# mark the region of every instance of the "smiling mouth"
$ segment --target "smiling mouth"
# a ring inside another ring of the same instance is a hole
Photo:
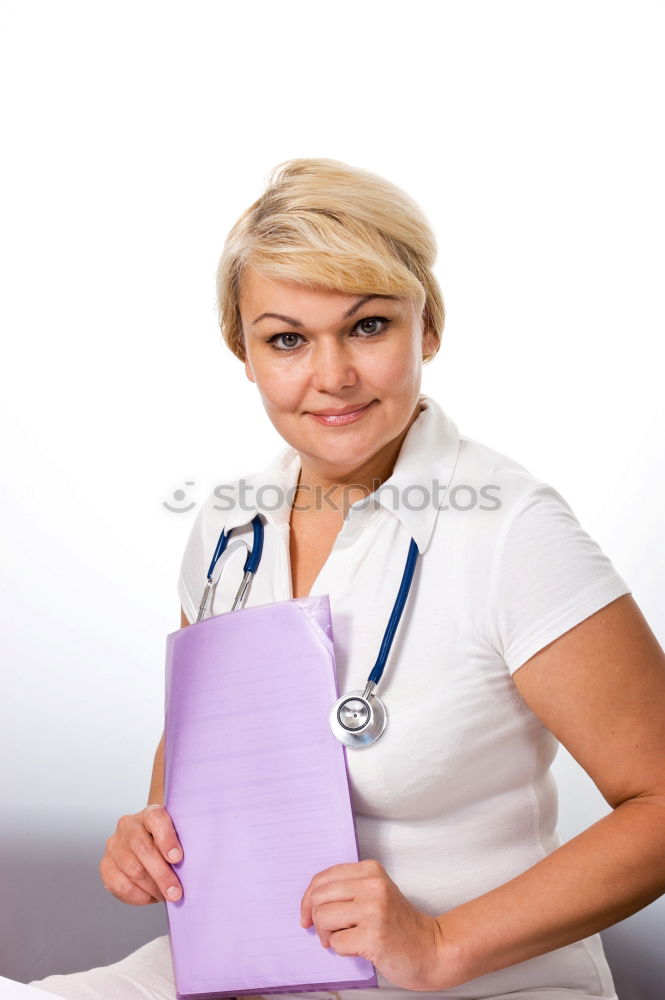
[[[368,411],[377,400],[372,400],[367,404],[354,408],[335,411],[321,412],[307,411],[309,415],[322,424],[330,426],[337,426],[353,422],[362,418],[367,411]]]
[[[322,416],[338,416],[357,411],[363,409],[369,405],[369,404],[356,404],[338,409],[333,409],[329,411],[310,411],[313,415]]]

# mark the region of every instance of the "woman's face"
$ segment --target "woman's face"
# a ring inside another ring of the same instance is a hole
[[[301,454],[304,470],[331,481],[339,481],[365,466],[383,450],[388,455],[391,444],[415,419],[421,383],[422,354],[435,350],[436,339],[429,331],[423,340],[422,324],[410,298],[354,295],[322,289],[313,290],[296,283],[268,279],[252,268],[246,268],[242,277],[239,305],[245,340],[247,377],[256,384],[269,418],[280,435]],[[352,420],[327,422],[314,414],[368,407]]]

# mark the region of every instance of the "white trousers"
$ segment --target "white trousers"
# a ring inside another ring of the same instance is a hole
[[[28,985],[70,1000],[176,1000],[176,996],[168,938],[166,935],[155,939],[116,963],[77,973],[49,976],[41,980],[32,981]],[[543,990],[527,990],[494,996],[485,1000],[593,1000],[593,996],[565,989],[548,988]],[[338,992],[326,991],[296,995],[283,994],[280,1000],[343,1000]],[[381,990],[349,990],[349,999],[378,1000],[381,996]],[[273,1000],[273,996],[245,995],[238,1000]],[[413,996],[428,1000],[432,994],[414,992]],[[462,990],[458,993],[452,991],[450,996],[470,996]],[[618,1000],[615,995],[602,1000]]]
[[[51,975],[41,980],[33,981],[29,985],[71,1000],[139,1000],[175,1000],[176,996],[168,938],[165,934],[146,944],[117,963],[80,972],[63,975]]]

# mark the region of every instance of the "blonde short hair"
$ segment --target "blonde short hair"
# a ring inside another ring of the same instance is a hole
[[[282,162],[270,171],[264,193],[243,213],[228,234],[217,270],[217,296],[220,326],[224,342],[240,360],[246,361],[243,332],[239,308],[240,283],[244,267],[251,266],[264,276],[352,294],[388,294],[412,297],[425,329],[430,328],[436,336],[437,349],[422,359],[426,364],[439,350],[445,319],[444,300],[438,283],[432,272],[437,250],[436,239],[420,208],[403,190],[375,174],[332,159],[296,159]]]

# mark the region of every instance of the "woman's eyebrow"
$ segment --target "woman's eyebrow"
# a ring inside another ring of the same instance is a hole
[[[344,314],[343,318],[345,319],[351,316],[364,304],[368,301],[379,298],[393,300],[397,300],[398,296],[394,295],[380,294],[368,295],[361,298]],[[255,319],[251,325],[255,325],[262,320],[268,318],[272,318],[280,320],[296,327],[304,327],[302,323],[296,319],[278,313],[265,312]]]

